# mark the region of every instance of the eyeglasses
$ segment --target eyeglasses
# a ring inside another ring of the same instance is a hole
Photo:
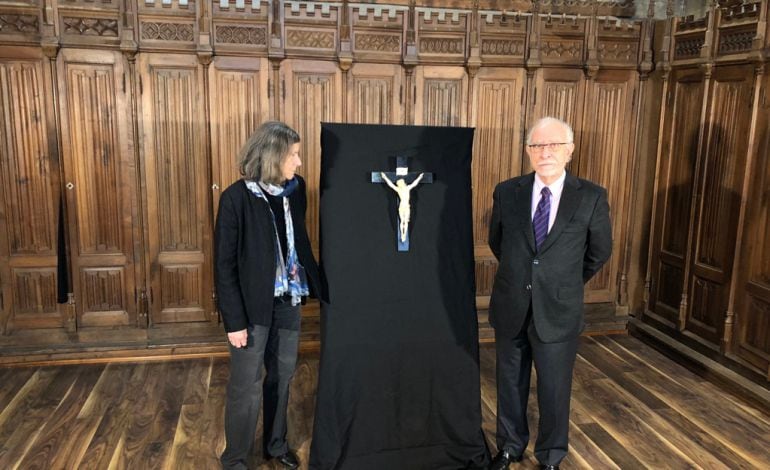
[[[557,143],[531,144],[526,145],[532,152],[539,153],[545,150],[549,151],[554,152],[560,149],[564,145],[570,144],[572,142],[559,142]]]

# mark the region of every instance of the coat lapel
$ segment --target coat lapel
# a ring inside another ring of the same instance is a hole
[[[580,189],[581,184],[577,178],[567,173],[564,186],[560,200],[558,210],[555,221],[540,249],[539,252],[543,252],[549,248],[559,236],[569,222],[580,205],[582,197],[582,193]]]
[[[524,217],[525,221],[524,223],[525,231],[528,243],[533,253],[536,251],[535,246],[534,232],[532,224],[531,207],[532,190],[534,182],[534,173],[532,173],[521,179],[516,191],[516,213],[520,216]]]

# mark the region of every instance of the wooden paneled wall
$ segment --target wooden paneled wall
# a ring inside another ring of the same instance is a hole
[[[321,122],[475,126],[473,177],[474,230],[479,307],[487,306],[496,264],[486,242],[492,190],[499,181],[530,171],[523,149],[526,128],[541,115],[557,115],[575,127],[576,149],[570,171],[609,188],[614,234],[613,259],[588,286],[587,301],[625,313],[631,303],[628,298],[629,244],[642,93],[652,67],[652,18],[630,19],[636,8],[631,1],[452,1],[329,2],[242,0],[17,0],[0,4],[0,164],[3,196],[0,206],[0,279],[2,299],[0,346],[142,343],[221,333],[213,287],[212,228],[221,191],[239,177],[235,157],[246,137],[265,119],[282,119],[301,133],[302,173],[309,183],[311,241],[317,249]],[[753,85],[728,74],[707,89],[697,77],[681,100],[694,114],[702,93],[747,100]],[[726,122],[731,126],[713,130],[709,142],[727,156],[739,122]],[[701,223],[738,212],[725,204],[726,193],[709,202],[713,209]],[[57,305],[60,266],[69,276],[69,303]],[[714,245],[704,246],[704,259],[725,261],[727,254]],[[735,176],[736,162],[715,163],[721,172]],[[677,125],[698,126],[699,114]],[[708,304],[712,290],[701,289]],[[737,234],[719,234],[727,241]]]
[[[770,77],[767,64],[767,1],[734,2],[716,2],[703,18],[673,18],[666,26],[662,63],[664,92],[660,126],[661,130],[647,283],[648,299],[646,321],[731,361],[770,380],[770,182],[768,155],[770,142],[768,88]]]

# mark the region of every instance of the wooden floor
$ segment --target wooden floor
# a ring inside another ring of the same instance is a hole
[[[223,418],[228,359],[197,359],[181,361],[0,369],[0,469],[85,469],[218,468],[217,457],[224,447]],[[576,364],[571,425],[571,451],[561,468],[675,469],[680,468],[770,468],[770,415],[684,369],[631,336],[602,336],[583,339]],[[290,442],[306,464],[310,444],[318,360],[314,355],[303,355],[294,379],[290,407]],[[495,420],[494,348],[485,347],[481,350],[483,427],[493,452]],[[525,461],[511,468],[536,468],[529,445]],[[254,464],[260,468],[279,468],[255,455]],[[535,428],[536,407],[533,395],[530,410]]]

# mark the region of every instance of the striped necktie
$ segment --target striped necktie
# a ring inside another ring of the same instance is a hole
[[[544,187],[541,191],[541,198],[538,204],[532,221],[534,230],[536,247],[539,250],[547,235],[550,215],[550,199],[551,193],[548,187]]]

